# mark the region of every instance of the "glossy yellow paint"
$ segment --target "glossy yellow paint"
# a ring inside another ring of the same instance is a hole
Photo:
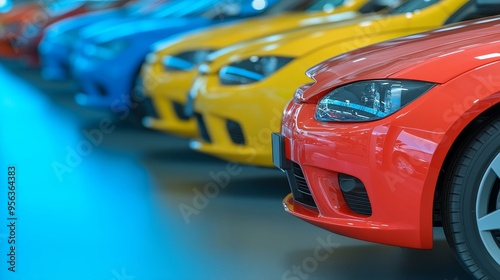
[[[142,122],[147,127],[182,136],[192,137],[197,134],[196,124],[194,120],[185,118],[176,111],[174,106],[178,107],[184,105],[186,101],[186,95],[191,86],[193,81],[197,74],[196,68],[185,71],[169,71],[162,66],[162,59],[167,56],[173,56],[186,51],[203,49],[218,50],[231,45],[261,37],[298,28],[317,25],[355,18],[362,15],[356,11],[369,1],[367,0],[346,0],[342,5],[328,11],[300,12],[286,13],[274,16],[255,18],[222,25],[201,31],[197,31],[163,43],[159,45],[146,62],[141,73],[143,80],[148,81],[147,85],[154,85],[146,88],[145,94],[152,100],[157,111],[158,117],[147,116]]]
[[[212,55],[210,63],[201,67],[204,73],[196,78],[194,92],[195,97],[194,108],[204,121],[211,140],[210,142],[199,139],[191,141],[191,148],[235,162],[272,167],[272,154],[270,133],[279,131],[282,112],[286,104],[293,96],[295,89],[303,84],[313,82],[304,74],[307,69],[324,60],[357,48],[371,44],[432,29],[444,24],[448,18],[466,4],[467,0],[443,0],[433,5],[411,13],[375,15],[336,24],[324,25],[281,34],[277,36],[265,38],[224,50]],[[294,57],[294,59],[272,75],[261,81],[245,85],[221,85],[218,76],[219,69],[223,66],[255,56],[274,56]],[[239,123],[245,137],[245,145],[234,144],[227,129],[227,120]]]

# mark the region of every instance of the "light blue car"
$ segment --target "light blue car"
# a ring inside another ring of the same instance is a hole
[[[141,66],[154,43],[181,33],[233,20],[241,19],[261,14],[280,0],[199,0],[197,1],[182,1],[186,6],[169,18],[161,18],[153,17],[120,24],[100,31],[93,26],[82,31],[82,35],[86,38],[79,41],[72,55],[70,65],[73,77],[79,87],[79,92],[76,97],[76,101],[82,105],[96,107],[106,107],[117,113],[127,109],[129,99]],[[91,35],[92,31],[97,33]]]

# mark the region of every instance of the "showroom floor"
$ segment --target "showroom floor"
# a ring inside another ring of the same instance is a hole
[[[68,83],[51,83],[41,80],[38,73],[11,62],[4,62],[0,67],[0,116],[2,121],[0,131],[0,172],[7,173],[7,166],[14,165],[17,171],[16,273],[7,271],[8,227],[0,227],[0,279],[25,280],[82,280],[253,279],[469,279],[453,257],[440,230],[436,230],[436,245],[433,251],[410,250],[362,242],[332,234],[301,221],[284,212],[280,200],[289,192],[284,174],[276,170],[237,166],[230,175],[224,161],[190,151],[186,140],[138,128],[116,121],[104,111],[78,107],[73,101],[73,87]],[[200,198],[206,184],[227,182],[227,186],[206,199]],[[0,225],[7,224],[7,187],[0,194]],[[99,129],[103,121],[110,120],[105,130]]]

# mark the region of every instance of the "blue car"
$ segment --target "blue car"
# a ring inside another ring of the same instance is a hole
[[[69,58],[73,48],[74,44],[81,36],[80,32],[86,27],[93,26],[93,29],[101,30],[107,27],[136,20],[150,16],[165,17],[177,13],[182,0],[139,0],[128,4],[119,8],[85,14],[60,21],[53,24],[47,28],[38,49],[40,59],[42,78],[49,80],[65,80],[69,78]]]
[[[215,24],[248,17],[260,14],[276,4],[279,0],[209,0],[201,1],[181,1],[186,3],[191,2],[187,7],[181,10],[173,17],[160,19],[156,18],[144,19],[116,25],[91,36],[87,34],[79,43],[73,52],[70,64],[73,76],[79,88],[79,92],[76,97],[77,103],[87,106],[98,107],[106,107],[117,113],[128,110],[128,102],[142,63],[149,52],[153,44],[166,38],[196,29],[210,26]],[[256,5],[256,2],[261,2],[265,5]]]

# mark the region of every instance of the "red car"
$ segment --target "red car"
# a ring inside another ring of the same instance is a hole
[[[411,248],[430,249],[433,245],[433,225],[442,225],[450,245],[463,266],[477,279],[500,279],[500,16],[448,26],[434,31],[385,42],[336,57],[315,66],[306,73],[316,82],[297,89],[294,99],[285,108],[281,134],[273,134],[273,160],[275,165],[286,172],[292,191],[283,201],[286,211],[310,223],[339,234],[368,241]]]
[[[16,58],[20,57],[25,58],[28,63],[35,65],[38,63],[38,45],[42,38],[44,29],[51,24],[60,20],[85,13],[91,12],[104,9],[118,7],[123,5],[131,0],[116,0],[108,1],[104,0],[94,1],[54,0],[45,0],[34,3],[16,5],[8,13],[0,15],[0,56],[6,58]]]
[[[0,57],[15,57],[18,55],[12,47],[11,43],[14,37],[21,33],[21,24],[24,20],[25,15],[29,15],[28,18],[39,10],[40,6],[31,2],[30,4],[23,4],[17,5],[10,10],[6,13],[0,15]]]

